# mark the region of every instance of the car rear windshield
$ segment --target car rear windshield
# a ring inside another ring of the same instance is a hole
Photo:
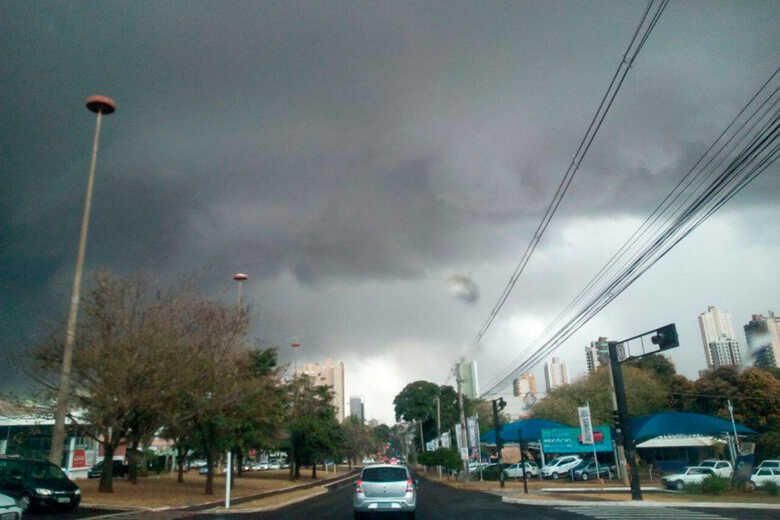
[[[405,468],[394,468],[382,467],[380,468],[368,468],[363,471],[362,480],[369,482],[388,482],[407,481],[407,476]]]

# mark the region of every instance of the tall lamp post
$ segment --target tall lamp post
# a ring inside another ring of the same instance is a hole
[[[68,404],[68,395],[70,391],[70,376],[79,302],[88,227],[91,208],[91,203],[102,118],[103,114],[107,115],[113,113],[116,109],[116,104],[113,99],[100,95],[92,95],[86,99],[86,107],[96,114],[96,122],[84,209],[83,213],[74,279],[68,317],[60,383],[55,411],[55,422],[48,461],[60,467],[62,459],[63,444],[65,435],[65,416]]]
[[[242,290],[243,282],[248,279],[248,275],[243,273],[237,273],[231,276],[237,283],[237,302],[239,308],[242,304]]]
[[[300,342],[291,342],[291,347],[293,350],[294,365],[293,378],[294,378],[297,371],[297,352],[302,345]]]

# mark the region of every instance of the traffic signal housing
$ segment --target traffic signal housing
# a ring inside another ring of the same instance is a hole
[[[670,324],[656,330],[654,335],[651,338],[651,342],[656,345],[658,345],[660,351],[674,348],[679,346],[679,342],[675,324]]]

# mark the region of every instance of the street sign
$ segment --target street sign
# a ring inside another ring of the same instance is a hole
[[[586,444],[594,444],[594,438],[591,420],[590,409],[588,405],[583,407],[578,407],[579,425],[580,423],[581,434],[579,438],[581,443]]]

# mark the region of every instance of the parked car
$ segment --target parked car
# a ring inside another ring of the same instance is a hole
[[[780,460],[770,459],[768,459],[763,461],[755,468],[756,470],[761,469],[769,468],[770,469],[780,469]]]
[[[198,472],[201,475],[207,475],[208,473],[208,466],[206,465],[199,467]]]
[[[47,461],[31,459],[17,458],[13,459],[0,459],[0,492],[14,498],[23,511],[30,509],[46,509],[73,510],[77,508],[81,499],[81,490],[59,467]]]
[[[18,505],[16,500],[8,495],[0,494],[0,519],[7,520],[21,520],[23,511]]]
[[[690,466],[683,472],[664,476],[661,480],[664,485],[670,489],[682,490],[686,484],[700,483],[708,477],[715,476],[714,470],[711,468],[700,466]]]
[[[507,467],[504,471],[507,478],[523,478],[523,467],[522,463],[517,463]],[[526,478],[537,477],[539,474],[539,469],[535,463],[526,460],[525,465]]]
[[[615,465],[610,466],[610,464],[599,462],[597,471],[597,464],[592,458],[583,461],[572,470],[572,476],[573,480],[581,480],[585,481],[594,478],[611,478],[616,471]]]
[[[280,469],[287,469],[291,466],[290,465],[288,462],[284,461],[280,463]]]
[[[271,470],[277,470],[281,469],[281,464],[278,462],[270,462],[268,465],[268,469]]]
[[[753,473],[750,477],[750,487],[754,488],[758,488],[763,486],[770,482],[774,482],[775,484],[780,485],[780,469],[768,468],[759,468],[757,472]]]
[[[559,479],[562,476],[566,476],[568,472],[582,462],[582,459],[578,456],[573,455],[571,456],[563,456],[555,458],[541,468],[541,474],[543,478],[551,478],[555,480]]]
[[[193,469],[201,468],[202,467],[207,465],[207,461],[204,459],[196,459],[189,462],[189,467]]]
[[[112,475],[115,477],[126,477],[129,471],[129,466],[120,460],[113,460],[113,469]],[[102,477],[104,466],[104,460],[101,460],[88,471],[88,478],[98,478]]]
[[[722,460],[710,459],[701,462],[699,466],[711,468],[717,476],[729,479],[732,477],[733,472],[733,468],[730,462]]]
[[[379,512],[400,512],[410,519],[414,519],[417,502],[417,486],[406,466],[385,464],[371,466],[363,469],[356,483],[353,502],[354,516],[358,520],[367,514]]]
[[[373,464],[375,463],[374,459],[369,457],[365,457],[362,461],[363,464]]]

